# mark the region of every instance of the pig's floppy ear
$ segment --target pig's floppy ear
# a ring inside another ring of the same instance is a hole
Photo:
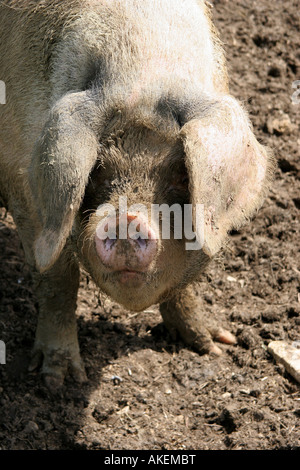
[[[199,240],[205,240],[202,249],[210,258],[219,251],[230,229],[238,228],[251,217],[261,204],[272,175],[274,166],[273,159],[268,150],[259,144],[252,132],[251,125],[245,112],[237,101],[229,95],[212,105],[209,111],[205,116],[193,119],[185,124],[181,130],[190,185],[191,201],[193,205],[202,204],[204,211],[204,232],[198,233],[201,228],[193,226]]]
[[[50,268],[57,259],[63,248],[72,228],[73,222],[82,200],[88,180],[89,174],[97,159],[97,140],[96,135],[90,126],[90,122],[95,122],[94,118],[95,108],[93,102],[86,97],[86,92],[70,93],[57,102],[51,111],[49,118],[39,139],[36,143],[29,172],[29,180],[35,208],[39,221],[40,231],[34,245],[34,251],[37,268],[42,272]]]

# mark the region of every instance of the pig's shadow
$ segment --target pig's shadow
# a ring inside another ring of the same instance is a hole
[[[126,316],[120,311],[120,317],[111,318],[105,313],[92,312],[92,318],[87,320],[79,314],[77,318],[78,334],[82,358],[87,371],[88,383],[80,386],[68,377],[61,392],[54,396],[46,389],[40,373],[29,373],[28,368],[36,330],[38,311],[29,269],[25,263],[20,241],[11,221],[7,224],[3,212],[0,221],[0,339],[6,343],[6,364],[0,367],[0,381],[3,392],[2,396],[8,396],[7,400],[3,399],[1,425],[11,429],[17,440],[25,442],[20,425],[13,426],[11,419],[12,409],[17,423],[26,423],[34,421],[39,415],[44,417],[42,421],[46,422],[55,416],[55,424],[63,436],[67,426],[78,429],[83,425],[81,412],[87,405],[91,393],[98,388],[103,376],[103,368],[118,358],[143,349],[174,352],[174,348],[182,348],[181,343],[173,343],[159,316],[147,324],[145,317],[136,319],[133,326],[128,327],[128,321],[121,321]],[[76,445],[72,439],[66,443],[62,438],[60,444],[56,444],[57,448],[75,448]],[[68,423],[60,411],[67,405],[72,408]],[[38,441],[31,444],[31,448],[38,448]],[[43,440],[43,429],[38,438]]]
[[[133,332],[129,332],[127,327],[128,323],[112,319],[112,320],[101,314],[97,314],[98,321],[87,321],[81,318],[78,319],[78,330],[81,353],[83,359],[85,363],[94,362],[98,363],[102,367],[114,360],[125,355],[131,354],[141,349],[151,349],[158,352],[163,350],[173,352],[175,345],[170,336],[161,319],[154,326],[153,322],[146,323],[142,318],[134,325],[138,331],[134,332],[135,327],[131,328]],[[177,347],[184,346],[177,342]]]

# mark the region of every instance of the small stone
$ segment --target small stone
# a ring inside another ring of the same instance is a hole
[[[29,421],[25,427],[24,431],[28,434],[37,433],[35,432],[39,431],[39,428],[36,422],[30,421]]]
[[[114,385],[120,385],[120,384],[123,380],[122,378],[116,375],[115,375],[111,377],[112,382],[113,380]]]
[[[170,395],[168,394],[172,394],[172,391],[169,385],[164,385],[163,387],[164,393]]]
[[[276,361],[284,365],[285,368],[291,376],[292,375],[300,384],[300,349],[296,348],[289,344],[283,341],[271,341],[268,346],[268,351],[272,354]]]
[[[250,390],[248,389],[242,389],[241,388],[240,393],[246,395],[250,395]]]
[[[283,114],[278,118],[274,118],[272,117],[268,119],[267,124],[267,128],[269,133],[272,134],[282,134],[286,133],[288,134],[292,131],[293,131],[295,127],[291,122],[289,115],[285,114]]]

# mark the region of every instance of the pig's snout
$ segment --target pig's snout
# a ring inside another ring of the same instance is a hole
[[[145,272],[156,257],[159,242],[157,232],[148,222],[147,218],[141,213],[135,214],[122,214],[117,217],[113,216],[109,216],[101,220],[97,227],[95,236],[96,250],[103,264],[112,271],[130,271]]]

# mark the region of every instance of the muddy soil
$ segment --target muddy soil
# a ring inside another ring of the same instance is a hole
[[[0,366],[0,448],[5,449],[83,449],[234,450],[238,449],[251,450],[300,449],[300,385],[268,354],[267,345],[272,340],[285,340],[289,342],[300,340],[300,236],[299,134],[300,104],[292,103],[292,94],[297,99],[297,90],[291,86],[300,76],[299,2],[295,0],[277,1],[215,0],[214,17],[225,45],[229,64],[232,94],[241,100],[249,111],[258,139],[274,149],[278,160],[278,168],[271,192],[259,214],[249,226],[232,234],[228,248],[208,269],[199,285],[199,307],[237,335],[237,346],[221,346],[224,354],[219,358],[200,356],[180,342],[173,342],[164,327],[156,306],[138,314],[128,312],[101,296],[83,273],[78,305],[78,327],[80,344],[89,382],[80,388],[68,380],[61,396],[50,396],[39,374],[27,372],[37,319],[37,307],[30,276],[12,218],[1,208],[0,231],[0,339],[6,342],[7,364]]]

